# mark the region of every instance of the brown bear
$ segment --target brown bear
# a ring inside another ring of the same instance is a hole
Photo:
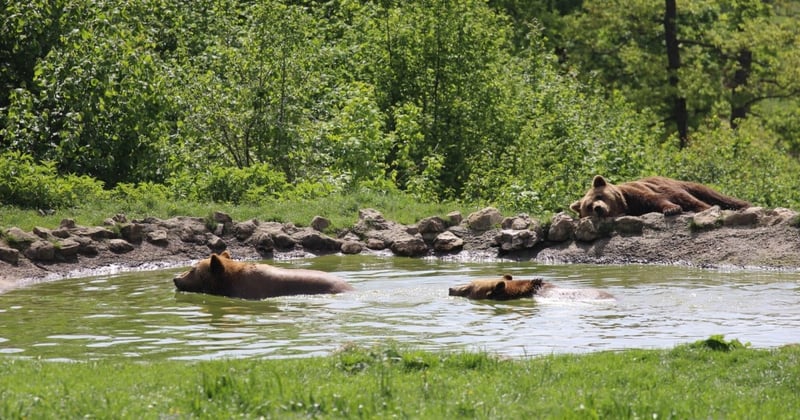
[[[651,177],[616,185],[609,183],[602,176],[598,175],[593,178],[592,186],[582,199],[571,204],[570,208],[582,217],[590,216],[607,217],[615,217],[625,215],[638,216],[652,212],[660,212],[666,215],[674,215],[683,212],[696,212],[705,210],[716,204],[723,209],[737,210],[751,207],[750,203],[739,199],[724,195],[702,184],[671,179],[664,177]]]
[[[270,297],[304,294],[334,294],[354,290],[350,285],[343,280],[331,274],[316,270],[279,268],[267,264],[245,263],[232,260],[228,250],[219,255],[213,253],[209,258],[202,260],[190,270],[176,276],[173,280],[178,291],[195,292],[238,298],[258,300]]]
[[[478,279],[464,285],[454,287],[449,289],[449,296],[458,296],[476,299],[509,300],[536,296],[545,297],[557,297],[573,299],[614,299],[613,295],[599,289],[562,289],[540,278],[521,280],[514,280],[511,275],[505,274],[501,279]]]

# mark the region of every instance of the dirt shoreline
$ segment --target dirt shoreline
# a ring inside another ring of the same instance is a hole
[[[92,252],[78,252],[68,258],[53,258],[47,261],[24,257],[31,252],[21,252],[16,264],[0,260],[0,292],[45,281],[135,271],[145,271],[187,266],[211,253],[227,248],[236,259],[249,260],[300,258],[336,253],[453,259],[463,261],[509,260],[548,263],[636,264],[682,265],[711,269],[746,269],[800,271],[800,230],[797,226],[797,212],[785,211],[775,218],[775,210],[759,210],[751,221],[729,224],[723,213],[711,214],[712,222],[702,225],[701,213],[665,217],[659,214],[617,220],[609,227],[608,222],[579,220],[565,215],[555,217],[552,225],[543,227],[534,220],[520,230],[507,218],[500,222],[490,217],[488,229],[472,229],[480,221],[472,215],[467,220],[456,223],[442,221],[446,227],[431,229],[428,218],[414,226],[404,226],[383,220],[378,212],[362,215],[358,225],[339,233],[334,239],[311,227],[300,228],[290,224],[260,223],[254,220],[237,224],[223,217],[215,232],[205,227],[201,218],[178,218],[165,221],[150,219],[124,224],[140,226],[139,233],[129,240],[102,238],[91,240]],[[73,238],[84,227],[61,227],[71,235],[39,229],[36,233],[43,241],[61,237]],[[434,246],[444,231],[460,242],[451,249]],[[569,234],[565,240],[552,240],[557,236],[553,231],[559,220],[565,221]],[[161,231],[166,232],[166,240],[152,240],[148,235]],[[242,233],[246,223],[255,224],[253,231]],[[112,241],[125,242],[126,248],[120,251]],[[383,242],[377,245],[374,238],[381,238]]]

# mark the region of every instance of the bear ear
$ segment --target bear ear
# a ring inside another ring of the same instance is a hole
[[[219,256],[224,258],[231,259],[231,256],[228,250],[226,250],[219,254]]]
[[[596,175],[593,180],[593,187],[596,188],[603,187],[607,185],[607,183],[605,179],[600,175]]]
[[[509,274],[504,274],[502,278],[505,280],[512,280],[512,276]]]
[[[221,257],[216,254],[212,254],[210,260],[210,266],[211,272],[216,278],[221,278],[225,271],[225,265]]]
[[[575,201],[570,205],[570,209],[579,214],[580,214],[580,210],[581,202],[579,201]]]
[[[487,294],[487,297],[491,297],[497,295],[502,295],[502,294],[505,290],[505,281],[500,281],[495,284],[495,285],[491,291]]]

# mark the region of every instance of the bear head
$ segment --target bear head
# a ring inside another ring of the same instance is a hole
[[[484,279],[474,280],[465,285],[457,286],[449,289],[449,295],[465,297],[472,299],[482,299],[505,300],[529,297],[533,296],[544,284],[543,279],[519,280],[513,280],[511,275],[506,274],[500,279]]]
[[[602,176],[598,175],[593,178],[592,186],[586,193],[582,199],[571,204],[570,209],[579,214],[580,217],[594,216],[601,217],[616,217],[626,214],[627,206],[626,200],[621,189],[613,184],[608,183]]]
[[[224,295],[224,291],[228,286],[228,280],[233,262],[228,251],[225,251],[218,255],[213,253],[209,258],[202,260],[189,270],[178,275],[172,280],[179,291],[204,293],[209,294]]]

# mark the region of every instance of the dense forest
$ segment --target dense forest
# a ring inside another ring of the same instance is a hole
[[[800,5],[790,0],[607,1],[551,0],[296,1],[208,0],[32,0],[0,2],[0,203],[31,208],[58,208],[101,197],[152,193],[168,199],[240,203],[317,197],[359,190],[408,193],[419,199],[496,203],[535,214],[559,211],[582,193],[595,173],[617,182],[655,174],[706,183],[764,206],[800,207]]]

